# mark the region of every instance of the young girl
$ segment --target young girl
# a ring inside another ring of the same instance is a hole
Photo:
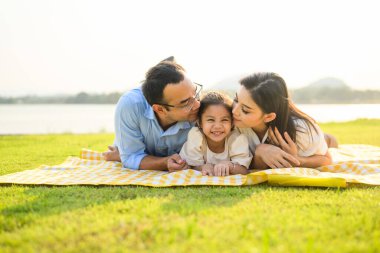
[[[232,101],[220,94],[215,92],[208,92],[201,101],[198,116],[197,127],[192,128],[188,134],[188,138],[181,150],[180,154],[181,158],[185,160],[188,165],[197,170],[201,170],[203,175],[218,176],[225,176],[233,174],[247,174],[252,158],[249,148],[247,138],[236,130],[233,130],[232,115]]]
[[[331,160],[323,132],[312,118],[301,111],[293,104],[289,97],[285,81],[278,75],[274,73],[256,73],[240,80],[241,86],[236,95],[233,113],[235,125],[238,127],[240,132],[247,136],[251,151],[254,155],[252,168],[256,169],[292,167],[317,167],[330,164]]]

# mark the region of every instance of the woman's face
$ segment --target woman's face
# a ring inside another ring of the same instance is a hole
[[[251,95],[247,89],[242,85],[241,85],[236,94],[234,101],[233,111],[234,123],[235,127],[246,128],[251,128],[257,130],[266,129],[266,125],[264,121],[266,115],[256,103],[252,100]]]

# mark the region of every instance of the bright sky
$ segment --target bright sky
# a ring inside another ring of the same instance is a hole
[[[341,79],[354,88],[380,89],[380,18],[376,1],[341,1],[337,0],[295,1],[213,1],[197,0],[187,1],[147,0],[131,1],[32,0],[0,0],[0,96],[34,94],[42,95],[63,93],[70,94],[81,91],[94,92],[123,91],[135,86],[142,80],[147,69],[162,59],[172,55],[187,69],[191,78],[200,83],[211,85],[227,77],[258,71],[274,71],[283,76],[291,88],[302,87],[322,77],[335,77]]]

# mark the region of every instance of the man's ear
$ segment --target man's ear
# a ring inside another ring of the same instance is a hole
[[[267,123],[271,122],[272,121],[276,118],[276,113],[272,112],[273,113],[265,114],[264,117],[264,122]]]
[[[156,113],[161,115],[166,113],[166,110],[162,105],[154,104],[152,106],[153,111]]]

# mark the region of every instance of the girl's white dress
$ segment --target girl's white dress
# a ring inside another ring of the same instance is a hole
[[[225,140],[225,147],[224,152],[220,153],[214,153],[208,148],[206,138],[198,127],[193,127],[189,132],[187,140],[180,151],[180,155],[182,159],[186,160],[187,164],[191,166],[199,166],[203,165],[207,163],[212,164],[217,164],[223,161],[231,161],[232,163],[241,165],[249,168],[252,159],[252,155],[249,150],[249,146],[248,141],[246,136],[242,134],[236,129],[231,131],[229,135]]]

